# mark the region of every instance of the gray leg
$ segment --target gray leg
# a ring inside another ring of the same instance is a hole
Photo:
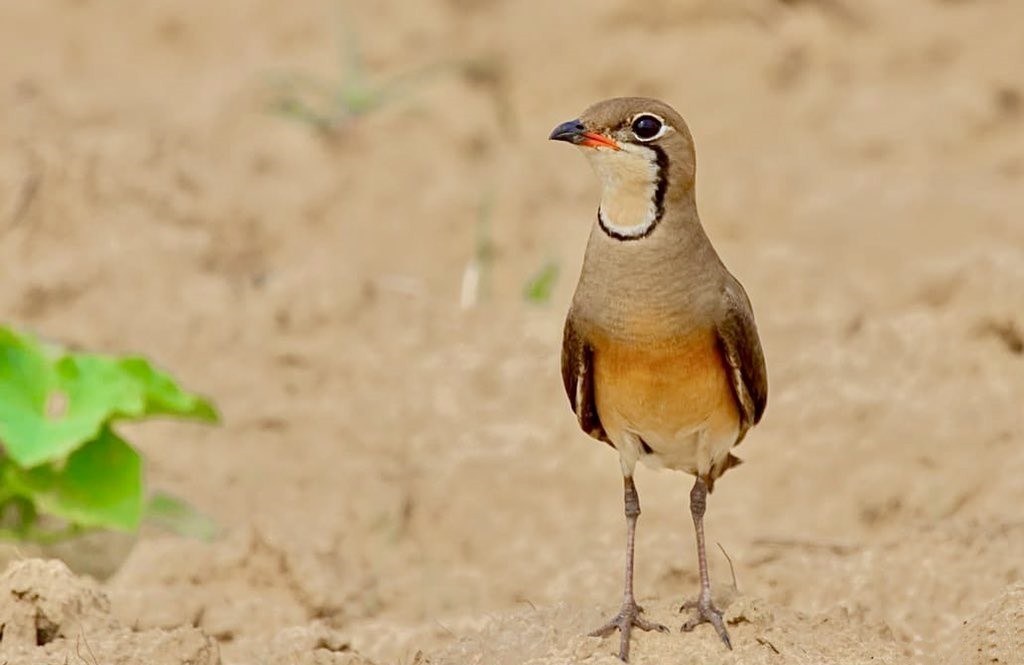
[[[636,604],[633,589],[634,559],[634,543],[636,523],[641,511],[638,497],[632,477],[626,476],[624,480],[624,497],[627,528],[625,579],[623,603],[619,613],[607,623],[589,634],[598,637],[607,637],[617,629],[620,633],[620,647],[618,657],[624,662],[628,662],[630,647],[630,639],[631,631],[634,626],[644,631],[657,630],[661,632],[668,632],[668,628],[660,624],[650,622],[642,618],[643,608]]]
[[[703,521],[707,498],[707,483],[698,476],[690,494],[690,507],[695,529],[700,581],[700,590],[698,598],[694,601],[687,601],[679,610],[693,610],[693,615],[681,628],[687,633],[703,623],[711,623],[728,649],[732,649],[730,638],[724,622],[722,612],[715,607],[712,600],[706,554]]]

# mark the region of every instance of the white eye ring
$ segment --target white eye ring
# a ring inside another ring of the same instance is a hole
[[[665,122],[663,118],[656,114],[646,111],[637,114],[630,119],[630,129],[637,140],[641,142],[648,142],[656,140],[664,136],[671,128],[669,124]],[[653,118],[660,123],[660,127],[654,135],[647,137],[641,137],[637,132],[634,126],[637,120],[645,117]]]

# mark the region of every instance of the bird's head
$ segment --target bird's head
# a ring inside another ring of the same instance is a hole
[[[561,124],[552,131],[549,139],[569,142],[582,148],[602,182],[601,221],[607,232],[625,239],[642,237],[651,232],[664,213],[666,205],[683,199],[692,200],[695,174],[695,152],[692,137],[682,117],[666,103],[654,99],[635,97],[606,99],[593,105],[578,118]]]

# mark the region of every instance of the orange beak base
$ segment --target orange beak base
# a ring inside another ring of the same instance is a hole
[[[581,132],[582,139],[579,143],[579,145],[596,148],[602,147],[606,148],[610,148],[614,150],[619,150],[620,148],[616,141],[602,134],[594,132]]]

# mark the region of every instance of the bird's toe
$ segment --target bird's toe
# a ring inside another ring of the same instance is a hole
[[[691,610],[692,616],[680,626],[683,633],[692,631],[701,624],[708,623],[713,626],[722,641],[728,649],[732,649],[731,640],[724,619],[723,612],[716,607],[708,600],[686,601],[680,608],[680,612]]]

